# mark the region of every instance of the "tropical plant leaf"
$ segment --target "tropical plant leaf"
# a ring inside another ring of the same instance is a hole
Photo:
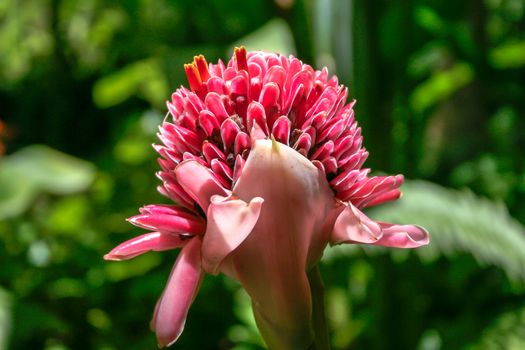
[[[442,254],[449,256],[462,252],[471,253],[479,263],[498,266],[504,270],[511,279],[525,281],[525,228],[516,220],[511,217],[503,204],[494,202],[478,196],[467,190],[460,191],[445,188],[429,182],[421,181],[407,181],[403,188],[404,195],[402,199],[395,203],[378,207],[369,213],[375,220],[405,224],[415,224],[425,227],[431,233],[431,243],[427,246],[416,250],[421,257],[427,259],[433,259]]]
[[[66,195],[86,190],[94,180],[95,168],[91,163],[71,156],[43,145],[31,145],[1,159],[0,164],[0,219],[15,216],[23,212],[33,201],[36,195],[43,192],[59,195]]]
[[[366,213],[375,220],[403,224],[415,224],[426,228],[430,233],[430,245],[414,250],[422,260],[432,261],[443,255],[450,257],[460,253],[470,253],[481,265],[493,265],[503,269],[510,279],[514,281],[525,281],[525,228],[516,220],[510,216],[504,204],[494,202],[478,196],[467,190],[462,191],[450,189],[425,181],[407,181],[402,188],[404,194],[403,198],[394,203],[379,206]],[[384,249],[372,246],[342,245],[327,250],[326,255],[328,259],[341,255],[355,254],[361,249],[370,254],[387,251],[395,257],[407,254],[408,250]]]
[[[467,350],[497,350],[501,349],[516,350],[525,349],[525,306],[520,309],[513,311],[504,313],[497,318],[488,328],[484,330],[479,341],[475,344],[467,348]]]

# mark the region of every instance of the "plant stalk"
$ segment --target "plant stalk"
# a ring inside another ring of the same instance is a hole
[[[310,283],[312,298],[312,308],[313,312],[312,317],[315,336],[313,344],[307,350],[331,350],[330,341],[326,319],[324,303],[324,286],[318,264],[308,273],[308,278]]]

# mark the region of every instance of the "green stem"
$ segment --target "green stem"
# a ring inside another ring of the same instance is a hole
[[[310,284],[312,296],[313,316],[312,314],[315,337],[313,343],[307,350],[330,350],[330,342],[329,338],[324,305],[324,286],[318,264],[309,272],[308,277]]]

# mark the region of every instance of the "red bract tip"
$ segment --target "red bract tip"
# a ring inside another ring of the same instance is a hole
[[[192,64],[185,64],[184,67],[186,74],[190,87],[191,90],[196,92],[200,90],[202,83],[201,77],[200,76],[199,71],[194,63],[190,63]]]
[[[237,48],[235,48],[234,51],[235,56],[237,64],[237,69],[240,70],[244,70],[248,72],[248,68],[247,57],[246,49],[242,46]]]
[[[202,82],[206,82],[210,77],[210,75],[208,69],[208,65],[203,55],[199,55],[194,57],[193,65],[196,66],[200,76],[200,78]]]

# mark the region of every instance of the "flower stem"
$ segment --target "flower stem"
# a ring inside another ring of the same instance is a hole
[[[311,289],[313,306],[313,314],[312,316],[315,335],[314,342],[307,350],[330,350],[330,342],[329,338],[324,305],[324,286],[318,264],[309,272],[308,277]]]

